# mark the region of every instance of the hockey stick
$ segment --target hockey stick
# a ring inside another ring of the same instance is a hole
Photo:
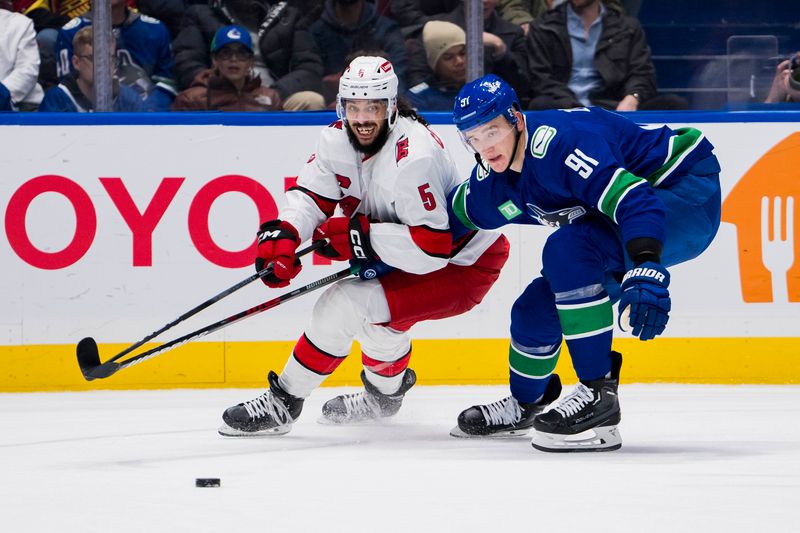
[[[264,268],[247,278],[227,289],[212,297],[183,314],[176,319],[131,345],[111,358],[108,362],[112,362],[117,360],[151,340],[182,322],[256,280],[269,275],[274,271],[271,263]],[[312,242],[312,244],[296,253],[296,257],[301,257],[326,245],[329,241],[326,239]],[[88,344],[92,337],[87,337],[80,342],[78,350],[79,358],[81,353],[80,348],[81,343]]]
[[[239,321],[277,306],[302,295],[358,273],[359,266],[356,265],[326,277],[240,312],[214,323],[120,362],[116,362],[119,355],[103,363],[100,362],[98,347],[94,339],[90,337],[82,339],[77,346],[77,356],[79,365],[85,379],[89,381],[106,378],[123,369],[170,350],[185,343],[195,340]]]

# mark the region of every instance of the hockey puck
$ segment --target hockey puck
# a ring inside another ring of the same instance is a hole
[[[221,482],[220,478],[196,478],[195,483],[197,487],[221,487]]]

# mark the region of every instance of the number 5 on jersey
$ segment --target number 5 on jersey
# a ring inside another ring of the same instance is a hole
[[[434,195],[429,191],[430,185],[427,183],[418,187],[418,189],[424,208],[429,211],[433,211],[436,207],[436,201]]]

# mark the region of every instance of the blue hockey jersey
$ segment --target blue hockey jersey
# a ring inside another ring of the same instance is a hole
[[[173,58],[168,30],[164,24],[156,19],[130,11],[125,21],[119,26],[115,26],[113,30],[116,41],[117,70],[115,75],[121,83],[135,89],[146,102],[148,110],[157,111],[168,111],[177,92],[173,71]],[[73,52],[72,42],[75,35],[81,28],[91,25],[91,13],[71,20],[59,30],[56,44],[57,70],[58,76],[62,77],[73,70],[71,60]]]
[[[474,168],[469,178],[450,193],[451,227],[457,237],[454,220],[463,225],[462,231],[497,228],[507,224],[537,224],[557,227],[575,222],[587,214],[601,213],[618,226],[623,243],[639,237],[651,237],[663,242],[665,235],[665,208],[653,191],[654,186],[668,188],[697,163],[712,155],[713,145],[695,128],[642,127],[615,113],[598,108],[582,108],[567,110],[551,110],[526,114],[527,142],[522,173],[509,170],[497,174],[484,163]]]

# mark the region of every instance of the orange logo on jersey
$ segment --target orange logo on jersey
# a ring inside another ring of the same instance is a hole
[[[743,301],[750,303],[763,302],[800,302],[800,215],[800,171],[797,166],[800,159],[800,132],[790,135],[765,153],[742,177],[723,203],[722,220],[734,224],[737,229],[738,250]]]

